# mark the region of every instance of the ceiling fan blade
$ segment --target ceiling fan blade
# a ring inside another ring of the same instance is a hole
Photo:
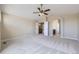
[[[32,12],[35,13],[40,13],[38,12]]]
[[[40,16],[39,14],[38,16]]]
[[[47,15],[49,14],[45,13],[43,14]]]
[[[37,8],[40,12],[42,9],[43,4],[40,4],[40,7]]]
[[[42,9],[38,8],[36,8],[40,11]]]
[[[45,12],[50,11],[50,9],[46,9],[46,10],[43,11]]]

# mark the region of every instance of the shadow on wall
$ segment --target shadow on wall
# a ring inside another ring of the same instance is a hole
[[[4,42],[5,36],[8,35],[9,37],[9,34],[10,36],[9,31],[8,32],[4,25],[3,14],[3,12],[1,12],[1,16],[0,25],[0,29],[1,35],[0,33],[1,37],[1,51],[4,47],[3,42]],[[5,35],[5,34],[4,30],[5,31],[8,33]]]
[[[28,34],[34,34],[35,32],[35,21],[27,18],[25,18],[18,16],[8,14],[4,13],[1,14],[3,14],[2,19],[2,39],[6,39],[13,38],[14,37],[23,35]]]
[[[10,33],[10,31],[7,31],[9,30],[5,27],[4,20],[3,12],[1,12],[1,36],[2,42],[5,38],[6,40],[6,35],[8,36],[12,35]]]

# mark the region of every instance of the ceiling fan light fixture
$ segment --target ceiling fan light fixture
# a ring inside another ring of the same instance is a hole
[[[44,16],[44,14],[43,13],[39,13],[40,16]]]
[[[38,9],[38,11],[33,13],[38,13],[39,16],[47,16],[49,14],[47,12],[51,10],[49,9],[45,9],[45,10],[41,7],[43,7],[43,4],[41,4],[40,7],[36,8]]]

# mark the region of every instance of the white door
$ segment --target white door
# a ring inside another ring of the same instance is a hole
[[[44,24],[44,35],[47,36],[48,36],[48,21],[45,21]]]

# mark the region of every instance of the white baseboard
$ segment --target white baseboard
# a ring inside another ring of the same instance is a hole
[[[2,41],[2,42],[14,39],[17,37],[23,36],[26,35],[33,35],[31,34],[24,33],[24,34],[14,36],[8,37],[5,39],[0,40]]]
[[[78,40],[78,38],[66,37],[61,36],[61,38],[70,39],[74,40]]]
[[[64,34],[59,37],[69,39],[75,40],[78,40],[78,38],[76,34]]]

